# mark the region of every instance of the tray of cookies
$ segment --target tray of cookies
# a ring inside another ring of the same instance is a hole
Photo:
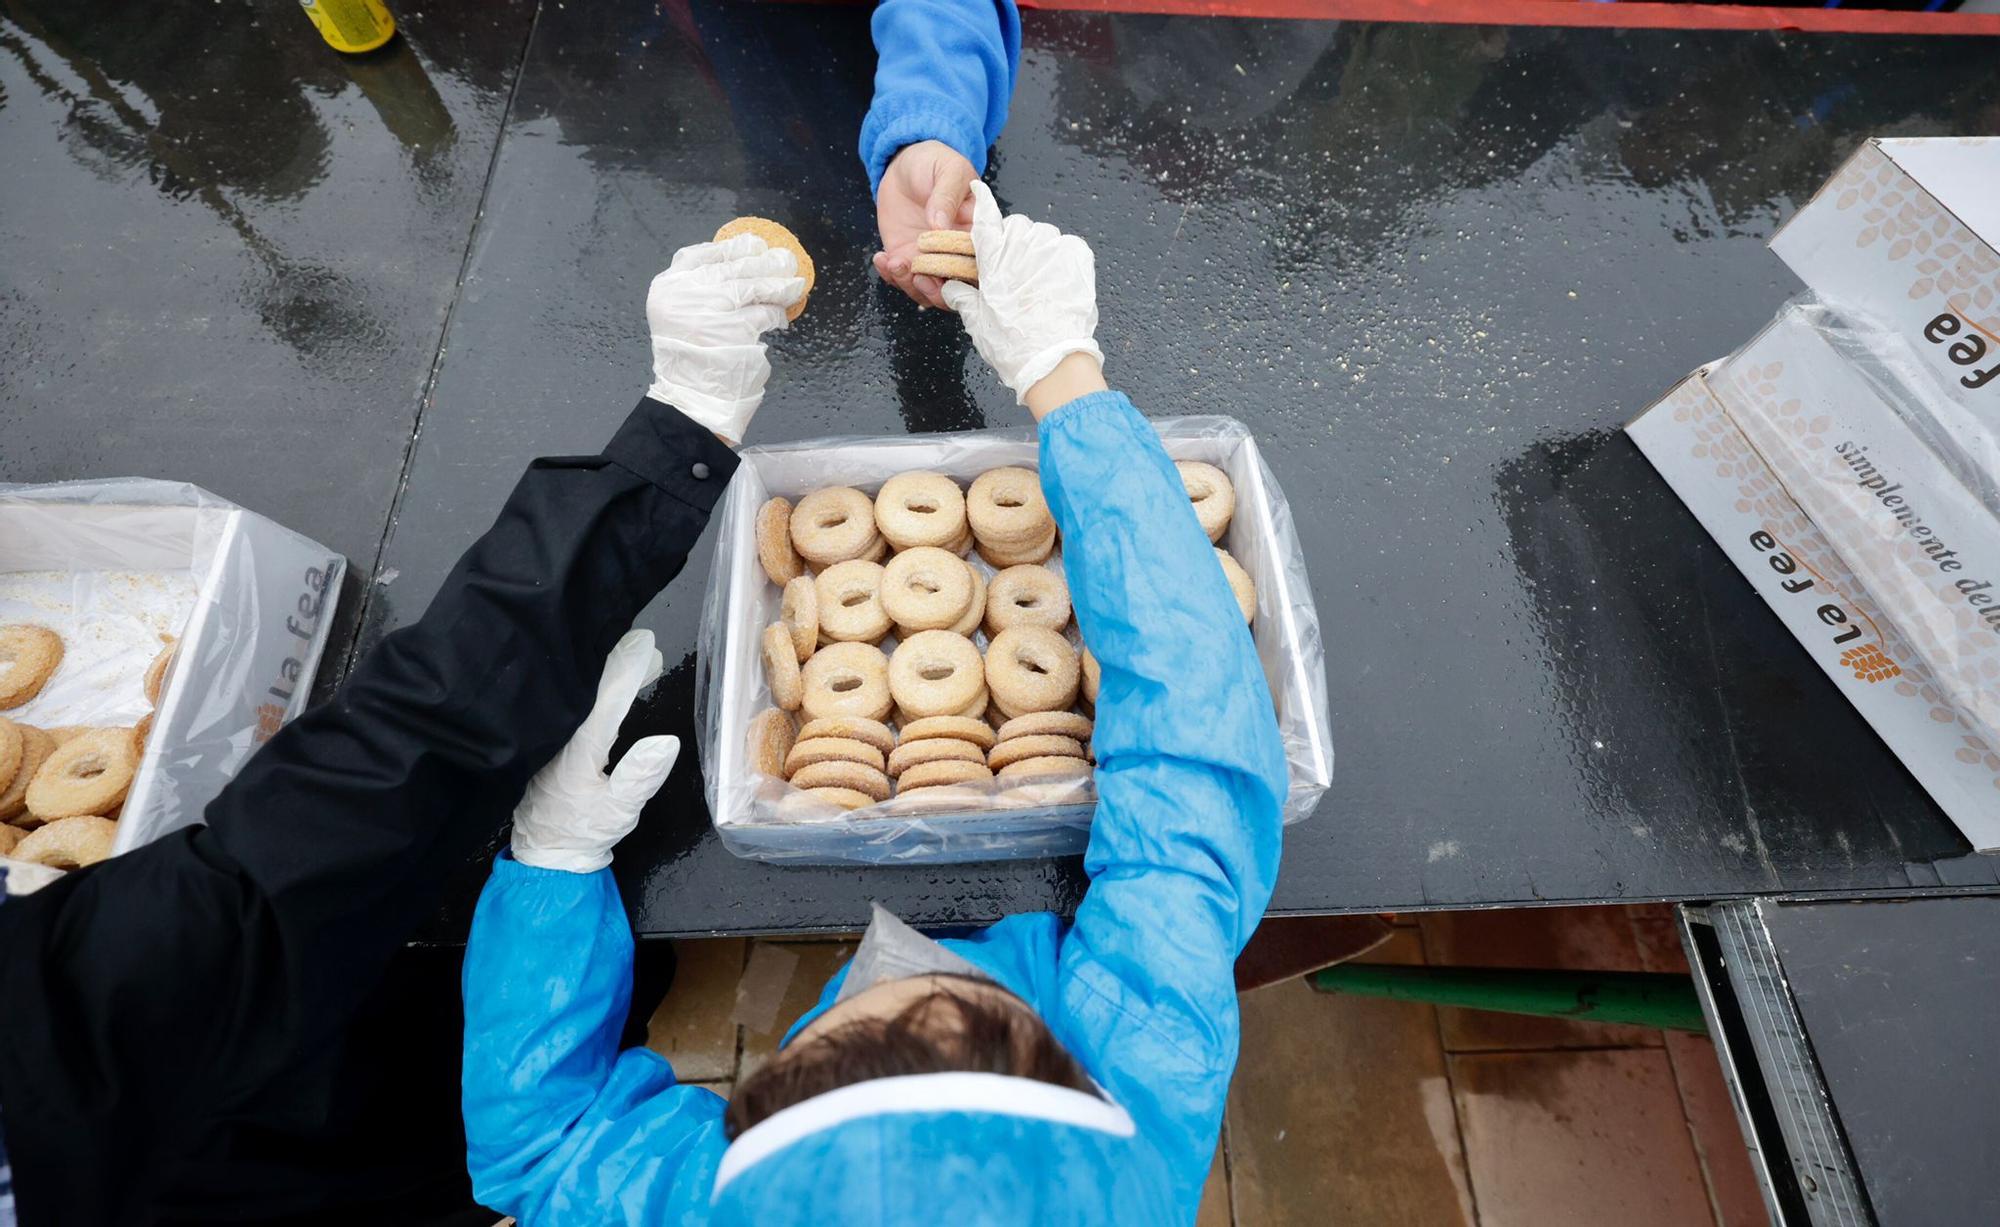
[[[1027,429],[870,439],[835,439],[749,447],[717,514],[718,536],[698,641],[697,712],[705,789],[716,831],[732,852],[752,859],[809,863],[943,863],[1076,853],[1085,846],[1093,804],[1091,732],[1098,671],[1073,619],[1058,531],[1041,492],[1036,435]],[[1319,624],[1290,511],[1249,430],[1229,417],[1190,417],[1155,421],[1252,631],[1280,719],[1291,775],[1286,821],[1306,818],[1331,781],[1333,756]]]
[[[304,707],[329,629],[345,560],[318,544],[191,485],[140,478],[0,487],[0,845],[9,891],[19,893],[66,871],[122,853],[193,822],[253,749]]]

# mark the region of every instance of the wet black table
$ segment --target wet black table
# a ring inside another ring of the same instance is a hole
[[[1289,830],[1276,910],[1322,912],[1794,893],[1906,893],[1993,885],[1996,879],[1731,568],[1618,428],[1687,369],[1744,341],[1797,286],[1762,242],[1866,134],[1995,131],[2000,85],[1986,40],[1370,25],[1030,12],[1013,115],[989,176],[1003,202],[1082,233],[1096,246],[1109,377],[1151,414],[1232,413],[1255,429],[1299,520],[1326,638],[1337,757],[1334,787],[1310,821]],[[854,152],[873,67],[864,9],[821,5],[544,5],[532,26],[509,7],[411,22],[416,58],[458,134],[441,181],[367,119],[374,94],[334,82],[304,96],[330,134],[301,193],[225,191],[243,209],[276,195],[295,212],[360,159],[376,176],[340,190],[411,201],[402,226],[342,230],[363,252],[336,265],[408,282],[356,321],[329,290],[303,315],[346,361],[312,365],[276,323],[251,340],[209,346],[188,322],[161,377],[122,349],[174,321],[125,322],[100,257],[78,247],[37,257],[47,276],[74,263],[107,288],[85,304],[0,296],[0,311],[53,331],[117,316],[112,342],[70,338],[0,372],[0,422],[31,445],[0,460],[0,477],[38,479],[143,465],[196,478],[344,548],[367,574],[361,647],[414,616],[532,456],[597,447],[647,384],[644,288],[672,251],[741,212],[783,218],[816,254],[821,276],[809,314],[771,345],[775,375],[750,440],[969,428],[1025,421],[946,315],[918,312],[868,272],[874,220]],[[777,868],[734,859],[711,835],[691,754],[617,858],[639,928],[654,934],[856,927],[874,897],[914,920],[940,924],[1075,903],[1085,883],[1076,860],[935,868]],[[692,654],[707,548],[642,619],[658,633],[671,669],[630,733],[691,732]],[[121,164],[59,131],[36,150],[67,173],[96,202]],[[431,936],[462,935],[483,862],[457,879]],[[256,246],[221,236],[175,254],[199,273]],[[48,96],[12,68],[0,134]],[[238,390],[223,373],[271,355],[268,375]],[[0,219],[9,257],[37,243],[28,227]],[[407,80],[371,122],[393,134]],[[478,68],[508,49],[518,68]]]

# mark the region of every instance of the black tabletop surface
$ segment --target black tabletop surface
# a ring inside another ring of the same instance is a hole
[[[1993,1020],[2000,1011],[2000,896],[1870,903],[1808,903],[1766,908],[1763,917],[1870,1204],[1881,1224],[2000,1222],[2000,1187],[1992,1178],[2000,1153],[2000,1101],[1991,1092]]]
[[[1275,908],[1290,912],[1991,885],[1996,879],[1750,590],[1618,429],[1678,376],[1743,341],[1798,285],[1762,243],[1867,134],[1986,133],[2000,126],[1987,40],[1517,29],[1030,13],[1013,115],[989,175],[1002,202],[1085,235],[1095,251],[1112,382],[1149,413],[1232,413],[1255,430],[1299,521],[1328,646],[1336,779],[1317,813],[1289,831]],[[0,150],[59,176],[79,205],[19,214],[20,179],[0,182],[0,477],[148,471],[200,481],[348,552],[372,581],[360,645],[418,613],[532,456],[599,446],[644,390],[645,287],[674,249],[742,212],[784,219],[821,271],[809,314],[773,343],[770,391],[750,441],[1016,424],[1025,420],[947,316],[915,308],[875,282],[872,209],[854,150],[873,65],[865,8],[718,3],[511,6],[404,17],[414,68],[390,85],[349,82],[354,66],[261,30],[298,18],[281,7],[246,28],[278,46],[266,93],[299,111],[255,146],[285,145],[289,179],[237,187],[221,154],[184,165],[101,128],[120,113],[0,44]],[[887,870],[774,868],[729,856],[710,833],[692,755],[620,850],[617,871],[642,932],[679,933],[857,926],[876,897],[914,921],[981,921],[1015,909],[1072,906],[1084,885],[1076,860]],[[707,548],[642,619],[660,635],[670,673],[630,733],[690,732],[694,636]],[[431,934],[461,934],[484,864],[469,864]],[[32,54],[57,38],[0,22]],[[175,59],[161,94],[195,89]],[[283,277],[259,260],[294,260],[313,274]]]
[[[462,13],[419,2],[395,4],[403,37],[366,59],[342,59],[317,38],[295,2],[160,5],[142,0],[9,0],[0,11],[0,482],[136,475],[191,481],[313,537],[369,571],[379,548],[533,13],[532,0],[495,0]],[[351,641],[361,581],[351,574],[334,633]]]

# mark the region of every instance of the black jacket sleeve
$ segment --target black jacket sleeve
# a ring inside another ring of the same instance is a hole
[[[491,528],[461,557],[423,617],[370,650],[332,699],[279,732],[206,810],[207,826],[185,830],[0,907],[0,1102],[23,1224],[142,1221],[156,1179],[181,1146],[216,1123],[300,1107],[260,1105],[258,1092],[336,1036],[391,954],[433,907],[445,871],[479,852],[506,818],[532,773],[552,757],[590,709],[605,656],[644,605],[680,570],[737,464],[734,453],[673,408],[643,400],[601,455],[534,461]]]

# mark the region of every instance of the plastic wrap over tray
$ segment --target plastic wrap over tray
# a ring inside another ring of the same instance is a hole
[[[825,486],[850,485],[872,495],[889,476],[915,469],[945,473],[964,485],[988,469],[1010,465],[1037,467],[1038,439],[1030,428],[868,439],[838,438],[749,447],[716,515],[717,542],[699,634],[696,715],[707,799],[716,830],[729,850],[751,859],[813,863],[948,863],[1077,853],[1087,841],[1095,788],[1089,778],[1016,786],[970,785],[896,798],[844,813],[779,780],[750,769],[747,742],[750,719],[773,703],[758,655],[761,631],[779,617],[780,594],[757,562],[754,521],[759,507],[774,495],[796,499]],[[1172,458],[1215,463],[1236,485],[1236,514],[1222,543],[1249,573],[1258,589],[1254,639],[1274,700],[1289,767],[1288,824],[1308,817],[1330,783],[1334,760],[1320,626],[1289,506],[1246,427],[1227,417],[1183,417],[1153,422]],[[969,564],[991,575],[976,553]],[[1060,551],[1046,565],[1060,572]]]
[[[0,487],[0,623],[29,622],[49,627],[64,639],[65,655],[54,677],[34,699],[4,715],[40,727],[75,725],[132,727],[151,712],[153,722],[120,817],[115,849],[119,854],[199,820],[204,808],[259,744],[304,707],[328,635],[345,560],[325,547],[190,484],[133,478]],[[155,704],[144,691],[147,666],[171,644],[175,654]]]

